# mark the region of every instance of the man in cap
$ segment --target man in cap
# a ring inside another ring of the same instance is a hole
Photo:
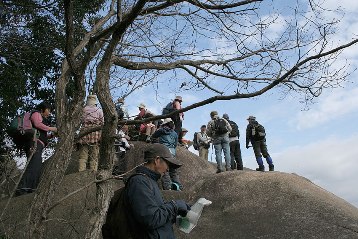
[[[139,130],[140,134],[145,134],[146,136],[146,142],[151,142],[151,137],[154,132],[155,132],[156,128],[155,124],[154,124],[151,122],[146,122],[141,124]],[[151,117],[155,116],[154,115],[153,113],[146,109],[146,107],[144,103],[141,103],[138,105],[139,113],[135,118],[135,119],[139,120]]]
[[[239,135],[239,130],[237,124],[233,121],[229,119],[229,115],[225,113],[224,115],[223,113],[223,118],[227,120],[230,125],[232,129],[232,130],[229,135],[229,140],[231,160],[231,167],[232,169],[243,170],[243,165],[241,152],[239,139],[240,133]]]
[[[226,171],[230,171],[231,169],[231,159],[230,154],[229,137],[229,133],[230,133],[232,129],[230,125],[227,121],[226,119],[220,118],[217,111],[212,111],[210,114],[211,119],[208,124],[207,129],[207,135],[212,138],[212,142],[214,146],[216,158],[217,166],[217,173],[219,173],[223,172],[222,163],[222,151],[224,152]]]
[[[258,171],[265,171],[265,168],[263,163],[262,156],[266,159],[266,161],[269,166],[269,171],[274,171],[274,165],[272,159],[269,154],[267,149],[266,140],[266,135],[264,127],[261,125],[256,121],[256,117],[250,115],[247,119],[249,123],[248,124],[246,130],[246,148],[249,148],[249,142],[251,142],[253,148],[257,163],[259,167],[255,169]]]
[[[167,202],[164,201],[157,183],[161,176],[167,171],[169,167],[178,168],[182,165],[180,161],[176,160],[172,155],[168,148],[164,145],[155,143],[150,145],[145,149],[144,153],[145,165],[137,168],[136,172],[138,175],[131,177],[126,187],[125,196],[125,201],[128,206],[126,211],[128,220],[128,224],[131,230],[129,230],[137,235],[132,235],[132,238],[136,239],[149,238],[175,238],[172,224],[175,222],[177,215],[185,216],[190,208],[191,207],[182,200],[174,200]]]
[[[129,114],[127,108],[126,104],[125,106],[124,98],[118,98],[116,105],[115,104],[117,114],[118,116],[118,120],[129,119]]]
[[[87,167],[88,162],[90,169],[96,171],[98,167],[98,163],[99,145],[101,138],[101,131],[96,131],[90,133],[83,137],[79,141],[79,171],[84,171]],[[86,105],[83,111],[82,122],[82,130],[86,130],[86,129],[94,127],[103,125],[104,121],[103,112],[97,105],[97,99],[96,95],[88,95]]]
[[[200,132],[197,133],[197,141],[199,148],[199,157],[200,157],[205,160],[208,160],[208,153],[210,146],[211,138],[207,135],[206,130],[206,125],[202,125],[200,129]]]

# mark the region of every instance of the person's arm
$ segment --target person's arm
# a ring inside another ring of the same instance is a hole
[[[160,128],[158,129],[152,134],[152,138],[158,138],[163,134],[163,130],[164,129]]]
[[[213,120],[209,122],[207,126],[207,131],[206,132],[209,137],[212,137],[213,135],[212,129],[212,125],[214,121]]]
[[[154,191],[154,183],[150,181],[151,179],[145,177],[147,176],[136,176],[130,180],[130,184],[128,188],[128,193],[127,193],[131,210],[130,211],[136,220],[147,229],[155,229],[164,225],[169,222],[171,222],[176,218],[177,212],[175,203],[173,201],[169,202],[163,202],[162,205],[158,205],[158,203],[155,198]]]
[[[42,123],[43,119],[40,113],[38,112],[34,112],[31,116],[31,121],[33,125],[36,129],[42,130],[47,132],[48,131],[52,131],[56,132],[57,130],[57,128],[55,127],[51,127],[44,124]]]
[[[246,132],[246,148],[250,147],[249,146],[249,143],[250,139],[251,129],[249,125],[247,125]]]
[[[224,119],[226,122],[227,130],[228,128],[228,133],[230,134],[232,130],[232,128],[229,122],[225,119]]]

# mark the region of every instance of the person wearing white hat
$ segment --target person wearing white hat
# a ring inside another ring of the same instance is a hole
[[[249,143],[251,142],[253,148],[257,163],[259,167],[255,169],[258,171],[265,171],[265,167],[263,163],[262,156],[266,159],[266,161],[269,166],[269,171],[274,171],[274,165],[271,157],[268,152],[266,142],[266,133],[264,127],[261,125],[256,121],[256,117],[250,115],[247,119],[249,123],[248,124],[246,130],[246,148],[249,148]]]
[[[141,124],[139,130],[140,134],[141,134],[146,136],[146,142],[151,142],[151,137],[154,132],[155,132],[156,128],[155,124],[154,124],[151,122],[146,122]],[[135,120],[139,120],[155,116],[153,113],[146,109],[146,105],[143,103],[141,103],[138,105],[139,113],[135,118]]]
[[[158,130],[156,130],[152,136],[152,138],[156,139],[157,138],[159,142],[159,143],[164,145],[169,149],[173,156],[174,158],[176,155],[176,147],[178,143],[178,136],[176,132],[174,130],[174,124],[171,118],[165,118],[162,124]],[[173,184],[174,182],[177,186],[178,184],[179,189],[182,189],[182,187],[177,170],[171,167],[169,167],[169,171],[164,174],[162,178],[162,182],[163,190],[169,190],[174,189]]]
[[[101,139],[101,131],[96,131],[88,134],[83,137],[79,140],[79,166],[78,170],[82,171],[86,170],[88,163],[90,168],[90,169],[96,171],[98,167],[99,143]],[[97,102],[97,98],[96,95],[88,95],[86,105],[83,111],[82,122],[82,130],[86,130],[86,129],[94,127],[103,125],[104,121],[103,112],[100,108],[96,106]]]

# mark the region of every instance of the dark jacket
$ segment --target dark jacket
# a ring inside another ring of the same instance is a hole
[[[131,231],[135,231],[137,235],[132,238],[137,239],[173,239],[175,238],[172,225],[176,218],[177,210],[175,203],[172,201],[168,202],[164,202],[159,188],[157,182],[161,175],[143,166],[137,168],[136,173],[141,173],[146,175],[139,175],[131,178],[127,185],[126,195],[125,199],[128,206],[128,216],[127,214],[128,221]]]
[[[159,143],[164,145],[168,147],[171,153],[175,156],[176,154],[176,147],[178,143],[178,136],[176,132],[172,129],[166,126],[163,126],[153,133],[152,138],[159,138]]]
[[[251,122],[247,125],[246,132],[246,146],[250,145],[249,144],[249,142],[253,142],[263,140],[265,140],[265,137],[264,137],[261,139],[255,139],[252,134],[252,129],[256,126],[260,125],[260,127],[262,127],[257,121],[253,121]]]

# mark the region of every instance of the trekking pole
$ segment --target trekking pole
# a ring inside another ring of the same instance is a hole
[[[211,157],[210,161],[212,162],[213,150],[214,146],[213,148],[213,143],[212,146],[211,153]]]

